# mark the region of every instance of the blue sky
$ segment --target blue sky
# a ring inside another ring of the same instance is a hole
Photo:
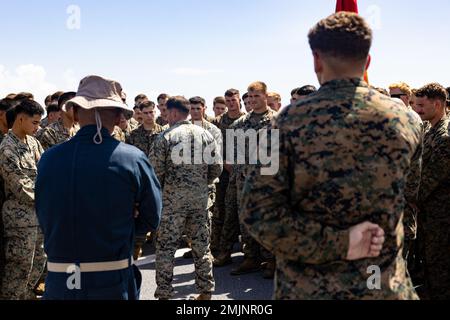
[[[226,1],[184,0],[147,1],[23,0],[10,1],[0,0],[2,47],[0,58],[0,96],[16,91],[33,91],[39,100],[54,89],[75,90],[80,79],[89,74],[97,74],[120,81],[129,96],[129,104],[137,93],[145,92],[154,100],[159,92],[188,96],[203,95],[210,104],[213,98],[223,94],[226,89],[234,87],[244,92],[249,83],[258,80],[265,81],[271,90],[282,94],[284,104],[288,103],[290,89],[306,84],[317,84],[307,39],[308,30],[315,22],[335,11],[335,0],[230,0]],[[449,20],[450,2],[446,0],[428,0],[425,6],[417,1],[359,0],[360,12],[373,25],[375,37],[372,51],[373,61],[370,71],[371,84],[385,86],[392,82],[403,80],[416,87],[435,80],[450,87],[450,24]],[[74,16],[66,11],[71,4],[80,8],[80,29],[70,30],[66,22]]]

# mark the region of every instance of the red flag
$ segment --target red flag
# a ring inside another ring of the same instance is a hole
[[[350,12],[358,13],[358,7],[357,0],[337,0],[336,11],[337,12],[345,11]],[[371,61],[371,56],[369,55],[368,63],[367,64],[366,68],[365,77],[364,78],[367,83],[369,83],[367,69],[368,71]]]
[[[358,13],[358,7],[357,0],[337,0],[336,12],[345,11]]]

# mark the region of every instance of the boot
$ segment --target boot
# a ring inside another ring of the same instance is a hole
[[[133,255],[134,260],[137,261],[141,256],[142,258],[142,246],[139,244],[135,244]]]
[[[39,282],[35,289],[34,288],[34,293],[38,296],[43,296],[45,292],[45,282]]]
[[[245,258],[243,262],[238,268],[233,270],[230,274],[233,276],[235,276],[247,274],[257,272],[261,269],[261,264],[257,261],[254,259],[249,258]]]
[[[210,293],[203,293],[199,295],[195,300],[200,301],[208,301],[212,300],[212,294]]]
[[[228,252],[220,254],[217,258],[216,257],[213,261],[214,268],[215,267],[224,267],[224,266],[232,264],[232,262],[231,253]]]
[[[263,274],[263,278],[266,279],[274,279],[276,265],[275,261],[269,261],[266,265]]]

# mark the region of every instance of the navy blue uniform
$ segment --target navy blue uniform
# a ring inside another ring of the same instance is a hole
[[[149,162],[147,156],[136,148],[119,142],[112,138],[106,129],[102,129],[103,143],[99,145],[94,144],[93,138],[96,133],[96,126],[88,126],[81,129],[73,139],[46,152],[39,162],[36,186],[36,212],[45,237],[45,249],[49,262],[74,264],[107,262],[131,259],[135,232],[144,233],[157,230],[161,215],[161,187]],[[134,265],[119,271],[81,273],[81,289],[70,290],[66,284],[71,274],[49,272],[46,282],[45,299],[59,299],[78,300],[105,299],[138,300],[142,276]],[[135,219],[134,212],[135,204],[139,205],[139,216]]]

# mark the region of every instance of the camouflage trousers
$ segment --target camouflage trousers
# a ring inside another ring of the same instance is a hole
[[[243,250],[245,257],[250,259],[267,261],[274,260],[274,256],[257,242],[248,232],[245,227],[241,222],[240,225],[240,231],[242,236]],[[236,175],[236,199],[239,210],[240,208],[245,181],[245,177],[243,173],[238,172]]]
[[[0,214],[0,301],[2,298],[2,294],[1,289],[2,291],[2,286],[4,275],[5,253],[4,248],[5,250],[4,243],[4,229],[2,217],[2,214]]]
[[[5,236],[4,241],[5,255],[4,276],[1,291],[4,300],[27,300],[36,298],[33,292],[44,271],[46,264],[46,260],[43,247],[43,235],[39,227],[34,227],[30,228],[17,228],[14,230],[9,230]]]
[[[229,181],[229,173],[225,170],[221,175],[219,184],[217,185],[215,206],[212,208],[213,216],[212,220],[211,241],[211,250],[213,253],[221,251],[220,249],[221,247],[222,234],[225,220],[226,212],[226,193]]]
[[[191,244],[194,261],[196,277],[195,282],[198,293],[212,293],[215,287],[212,269],[212,257],[210,249],[210,241],[211,219],[210,212],[206,210],[201,210],[191,211],[181,210],[177,212],[171,212],[166,209],[163,213],[156,243],[156,278],[157,288],[155,293],[155,297],[161,299],[169,299],[173,297],[174,293],[174,289],[172,285],[173,277],[175,254],[178,248],[179,242],[185,232]]]
[[[236,181],[236,177],[233,173],[229,177],[228,187],[226,187],[225,198],[225,213],[221,236],[220,241],[220,247],[222,252],[232,252],[234,245],[238,240],[238,237],[240,232],[239,227],[238,209],[237,200]]]
[[[448,231],[450,228],[450,221],[441,220],[430,223],[426,223],[423,228],[423,233],[418,236],[420,255],[423,260],[423,273],[424,287],[418,290],[421,299],[426,300],[450,300],[450,234]]]

